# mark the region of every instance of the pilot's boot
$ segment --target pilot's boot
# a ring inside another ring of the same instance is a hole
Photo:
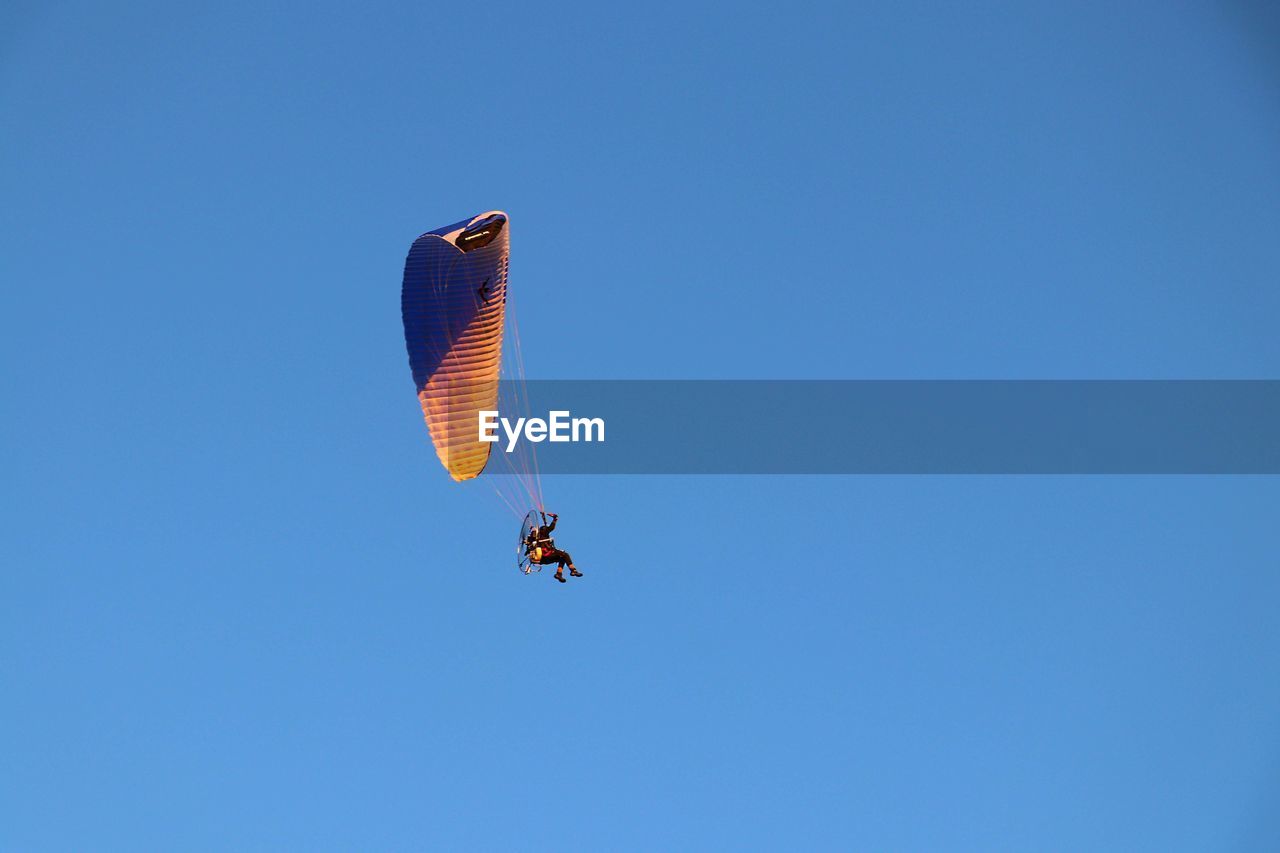
[[[567,582],[560,569],[557,570],[554,576],[556,580],[562,583]]]
[[[581,577],[582,573],[577,570],[574,566],[570,565],[569,567],[571,576],[576,577]]]

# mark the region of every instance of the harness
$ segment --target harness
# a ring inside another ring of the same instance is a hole
[[[527,550],[531,557],[534,564],[540,562],[542,558],[556,550],[554,540],[549,536],[543,533],[541,526],[531,534]]]

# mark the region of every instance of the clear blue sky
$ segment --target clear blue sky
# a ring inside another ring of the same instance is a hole
[[[591,478],[549,479],[548,500],[586,577],[565,587],[510,567],[511,521],[484,491],[451,484],[427,444],[402,347],[398,299],[403,256],[416,234],[492,207],[512,214],[513,278],[530,376],[546,378],[1276,378],[1280,367],[1280,70],[1276,18],[1247,3],[777,5],[455,5],[15,3],[0,11],[0,347],[5,363],[3,563],[0,579],[0,844],[4,849],[862,849],[1275,850],[1280,829],[1280,482],[1273,478]],[[568,242],[588,223],[598,238]]]

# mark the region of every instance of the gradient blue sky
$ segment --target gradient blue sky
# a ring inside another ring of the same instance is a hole
[[[0,10],[0,343],[5,365],[3,564],[0,580],[0,842],[5,849],[845,849],[1276,850],[1280,807],[1280,484],[1274,478],[556,477],[545,488],[586,578],[565,587],[510,567],[511,521],[483,489],[452,485],[430,451],[410,383],[397,312],[403,255],[418,233],[495,206],[512,214],[513,280],[530,376],[546,378],[1276,378],[1280,361],[1280,79],[1275,18],[1246,3],[777,5],[307,4],[15,3]]]

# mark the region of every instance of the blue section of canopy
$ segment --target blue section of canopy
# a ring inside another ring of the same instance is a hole
[[[491,298],[505,299],[506,262],[505,240],[495,240],[488,245],[465,253],[442,236],[468,226],[474,217],[425,233],[414,241],[406,259],[402,288],[402,314],[406,343],[415,389],[420,392],[452,349],[459,336],[470,326],[480,310]]]

